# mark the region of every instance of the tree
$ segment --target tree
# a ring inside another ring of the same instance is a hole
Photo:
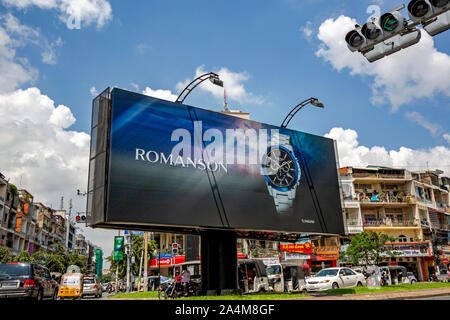
[[[59,254],[46,254],[46,258],[45,265],[50,271],[51,272],[55,272],[63,274],[66,272],[67,268],[65,257]]]
[[[14,262],[32,262],[32,259],[28,251],[22,251],[15,257],[13,258]]]
[[[360,265],[366,266],[371,265],[377,265],[382,257],[386,255],[389,256],[393,256],[399,254],[391,249],[385,244],[395,241],[395,238],[388,235],[387,234],[377,233],[373,231],[359,233],[353,237],[349,246],[346,251],[341,252],[339,259],[343,261],[348,262],[355,266]]]
[[[12,258],[10,253],[10,249],[6,247],[0,247],[0,263],[8,263],[12,261]]]
[[[75,265],[79,267],[82,274],[83,272],[83,274],[87,273],[87,259],[86,257],[75,252],[73,252],[68,254],[68,258],[66,268],[71,265]]]
[[[45,264],[46,257],[45,252],[44,252],[40,250],[35,252],[34,252],[31,257],[31,261],[34,262],[38,263]]]

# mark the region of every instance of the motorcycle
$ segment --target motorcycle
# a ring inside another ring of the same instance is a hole
[[[160,294],[160,296],[164,299],[173,298],[171,299],[179,298],[182,294],[183,296],[183,291],[181,287],[181,284],[174,279],[172,279],[161,283]]]

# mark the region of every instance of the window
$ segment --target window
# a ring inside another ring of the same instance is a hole
[[[43,276],[42,271],[40,267],[36,265],[34,265],[33,272],[34,272],[34,276],[37,277],[41,277]]]
[[[407,242],[408,241],[406,236],[402,235],[401,234],[398,238],[398,241],[401,242]]]
[[[355,273],[350,269],[346,269],[348,268],[344,269],[345,275],[352,276],[356,275],[356,273]]]

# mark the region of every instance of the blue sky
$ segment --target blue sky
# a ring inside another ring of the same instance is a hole
[[[312,96],[319,97],[326,105],[326,110],[306,109],[292,122],[291,127],[299,130],[323,135],[333,127],[353,128],[358,132],[360,141],[366,145],[382,145],[388,148],[410,147],[422,148],[444,143],[441,137],[434,137],[425,129],[404,118],[404,111],[418,110],[430,120],[448,129],[450,116],[449,96],[438,95],[407,104],[399,112],[389,113],[389,104],[374,107],[369,101],[371,94],[368,84],[371,79],[333,70],[329,64],[315,56],[318,40],[307,41],[300,30],[309,20],[314,31],[326,18],[335,18],[341,14],[356,18],[361,23],[367,19],[366,8],[374,1],[257,1],[198,1],[194,4],[184,1],[134,1],[111,1],[113,19],[99,31],[93,26],[83,27],[79,30],[69,30],[57,17],[57,12],[30,6],[26,11],[2,7],[2,11],[10,12],[27,25],[40,28],[43,34],[50,39],[63,38],[63,45],[57,49],[58,62],[55,66],[40,62],[39,48],[30,44],[20,49],[17,55],[27,57],[32,65],[39,69],[40,75],[34,84],[57,103],[69,106],[77,120],[71,129],[89,132],[91,96],[88,91],[93,85],[99,90],[111,86],[133,89],[130,83],[136,83],[142,88],[149,85],[154,89],[169,89],[176,93],[175,84],[193,76],[195,69],[202,64],[207,71],[225,67],[235,72],[246,72],[251,76],[245,84],[247,90],[264,99],[265,103],[254,105],[230,101],[231,107],[251,112],[252,119],[273,124],[281,123],[285,115],[297,102]],[[186,102],[193,105],[205,107],[220,107],[222,102],[208,95],[195,92]],[[450,52],[450,31],[436,37],[435,44],[440,52]],[[388,0],[380,8],[388,10],[396,6],[397,2]]]
[[[374,0],[368,1],[306,0],[260,1],[207,1],[89,0],[85,2],[98,5],[94,9],[77,7],[76,0],[49,0],[47,7],[34,0],[0,0],[0,18],[6,34],[17,41],[2,45],[9,50],[4,59],[12,66],[22,65],[26,75],[8,90],[0,91],[0,114],[2,105],[17,105],[23,114],[21,121],[34,112],[42,114],[32,102],[26,103],[19,91],[37,87],[40,91],[26,94],[41,99],[43,95],[54,101],[37,102],[42,109],[54,112],[50,122],[58,124],[57,132],[68,135],[68,141],[86,152],[90,122],[92,96],[90,91],[94,86],[98,92],[111,85],[140,92],[147,88],[169,90],[176,96],[185,81],[193,78],[198,70],[218,72],[222,71],[230,77],[229,104],[231,108],[249,112],[253,120],[279,125],[291,108],[306,98],[319,97],[325,105],[325,109],[306,107],[291,123],[289,128],[320,135],[328,135],[338,140],[342,164],[379,164],[404,165],[414,169],[425,169],[425,161],[450,172],[450,101],[449,97],[450,51],[450,30],[431,39],[424,36],[420,44],[368,66],[358,53],[351,54],[338,43],[353,17],[362,25],[368,18],[367,7],[378,4],[383,12],[400,5],[401,1]],[[87,176],[84,154],[78,160],[76,152],[66,152],[63,145],[51,154],[64,160],[74,176],[51,175],[54,169],[40,160],[46,157],[28,149],[41,149],[56,143],[65,144],[65,139],[57,142],[48,137],[47,146],[39,140],[23,149],[29,151],[22,162],[0,162],[0,171],[17,180],[20,175],[27,187],[50,203],[59,203],[56,196],[62,193],[68,198],[72,189],[82,188]],[[191,105],[219,110],[224,105],[220,93],[204,88],[192,93],[185,102]],[[71,7],[81,14],[81,29],[68,29],[66,22]],[[48,169],[49,186],[42,186],[30,172],[35,167],[44,172],[43,165]],[[24,28],[8,29],[5,21],[11,16]],[[16,156],[18,143],[14,143],[9,150],[11,156]],[[66,185],[71,178],[79,176],[80,180],[71,184],[69,190]],[[27,130],[21,141],[37,133]],[[12,129],[4,131],[2,137],[14,135]],[[420,80],[422,75],[429,77],[431,84]],[[78,210],[83,210],[83,202],[79,200]],[[45,126],[38,126],[42,132],[47,132]],[[340,36],[333,40],[333,31]],[[374,97],[383,101],[376,104]],[[68,106],[57,110],[58,105]],[[109,6],[111,13],[104,12]]]

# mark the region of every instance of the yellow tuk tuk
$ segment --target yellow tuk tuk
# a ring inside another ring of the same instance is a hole
[[[61,277],[61,281],[59,290],[58,294],[58,298],[63,299],[81,299],[83,291],[83,282],[84,276],[80,273],[66,273]]]

